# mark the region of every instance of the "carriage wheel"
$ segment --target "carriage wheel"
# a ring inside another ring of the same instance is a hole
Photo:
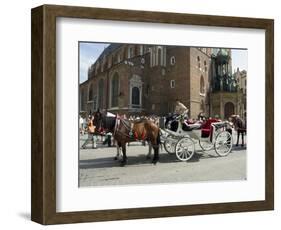
[[[170,154],[174,154],[175,152],[176,141],[175,140],[167,139],[164,143],[164,147],[165,151],[169,153]]]
[[[199,140],[199,144],[203,151],[209,151],[213,149],[214,145],[213,143],[209,141],[209,139],[208,137],[208,141],[205,141]]]
[[[195,147],[194,143],[191,138],[187,137],[183,137],[177,142],[176,147],[176,155],[179,160],[183,161],[187,161],[191,159],[194,154]]]
[[[227,156],[230,152],[232,149],[232,142],[233,144],[232,136],[229,132],[225,131],[222,131],[218,133],[215,140],[215,149],[216,153],[220,156]]]

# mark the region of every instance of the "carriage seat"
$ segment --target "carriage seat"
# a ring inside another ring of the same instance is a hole
[[[217,122],[218,122],[218,119],[209,119],[204,123],[202,124],[201,131],[201,137],[204,138],[209,137],[212,132],[212,128],[213,129],[211,125],[212,123]]]

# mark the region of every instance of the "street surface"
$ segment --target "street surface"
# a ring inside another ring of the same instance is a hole
[[[234,146],[232,151],[227,157],[218,157],[214,150],[203,152],[197,143],[195,153],[192,159],[186,162],[182,162],[178,160],[175,154],[168,154],[164,149],[160,149],[160,160],[155,166],[146,157],[148,150],[148,145],[144,146],[139,142],[132,142],[127,148],[128,164],[124,167],[120,167],[120,162],[113,159],[116,154],[116,147],[107,147],[107,145],[102,145],[101,141],[98,141],[98,149],[93,149],[90,143],[86,149],[80,149],[80,156],[79,165],[80,187],[89,186],[122,185],[161,183],[174,183],[187,182],[210,181],[237,180],[246,180],[246,147]],[[80,147],[87,137],[87,134],[80,137]],[[234,135],[234,143],[236,143],[236,136]]]

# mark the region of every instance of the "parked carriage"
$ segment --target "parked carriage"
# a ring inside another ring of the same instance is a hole
[[[220,156],[227,156],[231,152],[233,140],[228,128],[228,123],[220,121],[216,119],[209,119],[202,123],[186,124],[184,120],[184,115],[180,115],[172,122],[177,122],[176,130],[172,130],[167,127],[161,129],[162,133],[162,142],[166,151],[170,154],[175,154],[178,159],[182,161],[186,161],[190,160],[193,156],[195,152],[195,144],[199,143],[199,145],[203,151],[209,151],[214,149],[216,153]]]

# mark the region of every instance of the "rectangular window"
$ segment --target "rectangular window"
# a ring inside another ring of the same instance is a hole
[[[170,86],[171,88],[175,88],[175,80],[171,80],[170,82]]]

